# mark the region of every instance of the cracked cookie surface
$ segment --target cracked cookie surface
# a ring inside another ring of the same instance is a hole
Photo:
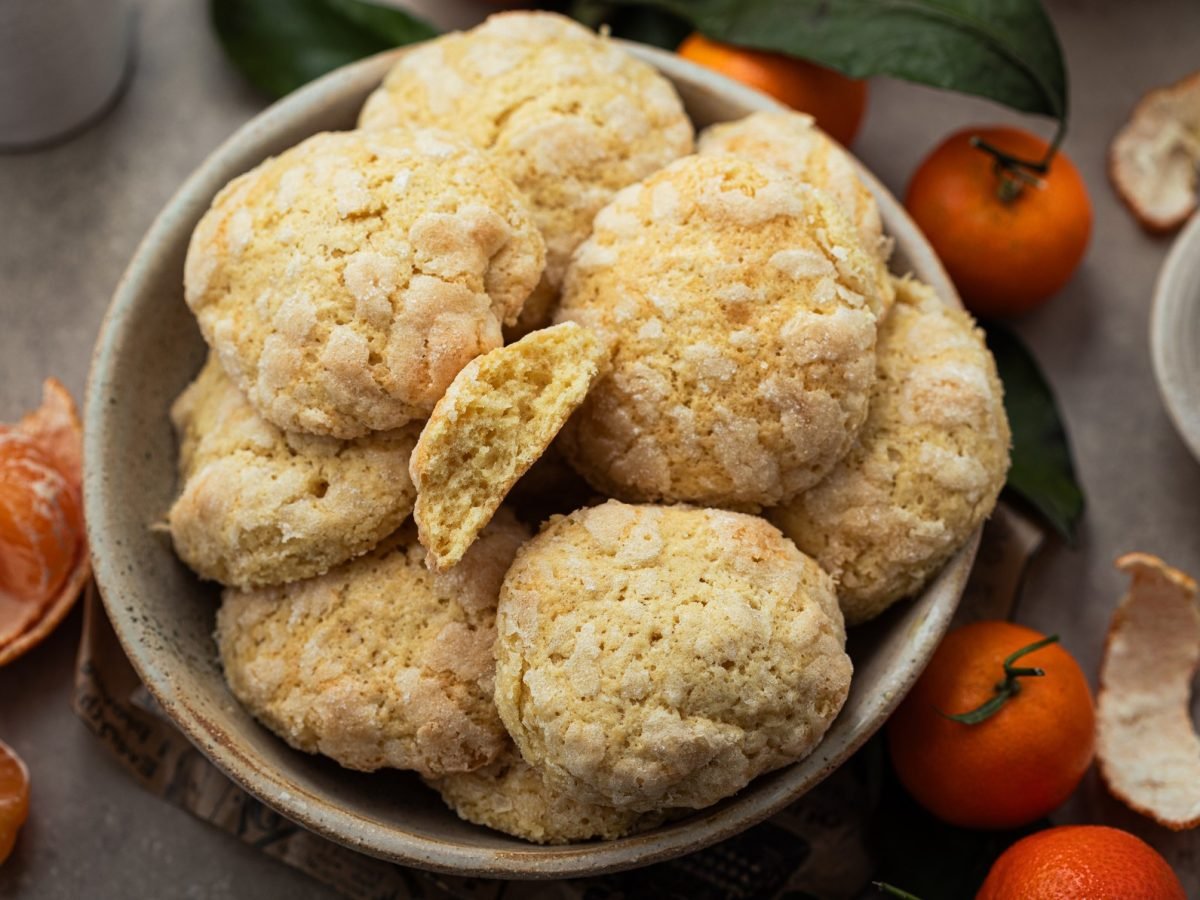
[[[237,178],[219,193],[193,233],[185,265],[185,299],[227,372],[261,415],[283,429],[350,438],[425,418],[456,373],[472,358],[502,344],[501,324],[513,322],[544,268],[544,246],[519,192],[471,142],[450,133],[395,128],[387,131],[319,133]]]
[[[846,700],[852,668],[844,649],[845,633],[831,578],[764,519],[739,513],[683,507],[634,506],[612,501],[552,521],[519,552],[502,585],[498,615],[496,704],[523,758],[542,771],[549,782],[578,799],[635,811],[706,806],[737,791],[757,775],[805,757],[818,743]]]
[[[170,413],[179,439],[181,490],[167,517],[176,553],[200,576],[240,588],[287,582],[314,576],[367,551],[402,524],[413,509],[416,492],[408,473],[408,462],[420,430],[418,423],[344,442],[330,437],[283,432],[257,414],[231,381],[212,354],[199,375],[175,402]]]
[[[467,554],[466,565],[439,576],[428,571],[412,525],[405,526],[371,552],[316,579],[246,592],[226,589],[217,618],[216,638],[227,681],[233,693],[257,719],[297,749],[327,755],[345,767],[366,771],[387,767],[413,769],[428,777],[480,768],[497,758],[509,742],[493,704],[495,617],[498,589],[514,554],[529,532],[502,510]]]
[[[892,240],[884,236],[881,216],[874,196],[860,178],[852,157],[843,147],[817,127],[811,115],[792,111],[767,112],[759,111],[739,120],[712,125],[698,135],[697,152],[704,155],[729,153],[778,167],[794,175],[800,180],[828,192],[856,226],[863,248],[876,259],[876,281],[882,312],[890,307],[895,295],[887,268],[892,246]]]
[[[713,506],[749,508],[779,504],[820,480],[848,450],[867,413],[867,400],[873,379],[876,324],[875,262],[862,250],[852,225],[829,197],[778,169],[731,155],[689,156],[622,192],[596,217],[594,233],[574,255],[557,318],[590,327],[614,348],[612,371],[598,382],[562,433],[562,447],[570,462],[602,493],[632,501],[681,501]]]
[[[552,13],[517,11],[497,14],[469,32],[450,34],[405,53],[366,103],[360,117],[360,128],[385,128],[414,123],[459,131],[484,148],[527,197],[547,248],[545,276],[524,310],[519,333],[547,324],[570,254],[590,232],[593,217],[619,189],[643,178],[693,149],[693,130],[672,84],[653,68],[575,21]]]
[[[868,418],[855,446],[822,483],[769,514],[781,529],[834,576],[847,624],[858,624],[878,615],[895,601],[915,593],[953,554],[993,510],[1009,466],[1010,431],[1003,403],[1003,389],[981,331],[967,312],[946,306],[928,286],[911,279],[896,279],[896,304],[881,325],[877,354],[878,370]]]
[[[473,772],[449,775],[427,781],[462,819],[541,844],[561,844],[598,838],[608,840],[657,826],[665,819],[665,813],[640,813],[578,800],[571,792],[561,790],[548,783],[540,772],[526,763],[511,744],[497,761]]]

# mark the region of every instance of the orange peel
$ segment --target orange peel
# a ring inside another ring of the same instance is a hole
[[[1172,830],[1182,830],[1200,826],[1200,738],[1190,716],[1190,684],[1200,661],[1200,608],[1197,604],[1197,584],[1191,577],[1146,553],[1128,553],[1116,561],[1117,568],[1131,576],[1131,586],[1120,602],[1111,623],[1101,665],[1097,715],[1097,757],[1101,776],[1111,793],[1133,809]]]
[[[74,401],[65,387],[55,378],[44,381],[42,405],[12,426],[0,425],[0,440],[9,435],[25,439],[54,467],[57,487],[73,492],[73,502],[80,504],[82,476],[82,428]],[[91,575],[89,549],[80,518],[79,534],[71,536],[77,543],[69,570],[48,596],[23,601],[0,593],[0,667],[11,662],[42,641],[70,611]]]
[[[1197,166],[1200,162],[1200,72],[1196,72],[1171,85],[1150,91],[1136,104],[1129,120],[1116,135],[1110,147],[1109,175],[1119,195],[1145,229],[1156,234],[1172,231],[1184,223],[1196,209],[1198,182]]]

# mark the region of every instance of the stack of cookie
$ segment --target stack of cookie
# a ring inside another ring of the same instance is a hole
[[[616,837],[730,796],[760,774],[801,759],[816,747],[846,700],[852,674],[844,630],[920,589],[990,512],[1006,475],[1009,437],[994,365],[972,321],[913,280],[892,277],[878,210],[846,153],[799,114],[762,114],[708,129],[697,142],[674,88],[654,70],[585,28],[551,13],[507,13],[407,52],[363,108],[358,131],[318,134],[233,181],[215,199],[193,235],[185,267],[185,295],[212,353],[171,411],[180,441],[181,491],[168,516],[177,554],[201,576],[225,585],[215,636],[230,690],[261,722],[293,746],[365,772],[387,767],[417,770],[463,818],[541,843]]]

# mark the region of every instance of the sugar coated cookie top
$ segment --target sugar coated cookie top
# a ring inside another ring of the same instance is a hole
[[[369,771],[386,767],[414,769],[427,777],[472,770],[497,759],[508,741],[493,704],[495,613],[500,582],[527,531],[502,510],[468,552],[465,565],[441,576],[428,571],[413,527],[407,525],[373,551],[316,579],[249,592],[226,590],[218,616],[216,636],[227,680],[233,693],[258,719],[296,748],[330,756],[345,767]]]
[[[916,592],[990,514],[1005,480],[1009,464],[1010,432],[1003,404],[1003,390],[982,334],[966,311],[949,308],[924,283],[897,279],[897,302],[881,326],[878,350],[878,373],[867,421],[854,448],[822,483],[771,514],[775,522],[837,579],[839,598],[848,624],[872,619],[895,601]]]
[[[425,417],[458,370],[473,357],[501,344],[501,322],[512,322],[543,271],[544,246],[518,191],[481,153],[461,137],[427,130],[319,133],[234,180],[218,196],[193,233],[185,267],[185,298],[227,371],[264,417],[285,429],[351,438]]]
[[[776,168],[731,155],[688,156],[620,194],[597,216],[594,233],[578,250],[569,271],[558,316],[592,328],[615,348],[612,373],[598,382],[564,433],[564,451],[579,471],[601,491],[626,500],[678,500],[716,506],[753,507],[778,504],[820,480],[849,448],[865,417],[874,368],[876,321],[875,263],[861,248],[853,227],[828,196]]]
[[[618,189],[643,178],[693,149],[693,129],[670,82],[609,40],[567,18],[553,13],[516,11],[497,14],[472,31],[450,34],[405,53],[364,107],[359,125],[373,129],[415,122],[462,132],[490,153],[500,167],[527,196],[547,245],[546,279],[549,289],[558,287],[571,252],[589,234],[593,217]]]
[[[408,462],[420,430],[416,424],[347,441],[327,437],[284,432],[260,417],[228,378],[215,357],[211,356],[199,375],[172,406],[172,417],[180,442],[180,494],[167,516],[176,551],[200,576],[241,588],[287,582],[316,575],[369,550],[399,526],[413,510],[416,491],[408,473]]]
[[[864,249],[876,258],[877,288],[883,310],[890,307],[894,292],[886,269],[891,250],[891,239],[884,236],[882,221],[876,200],[862,180],[851,156],[844,148],[817,127],[810,115],[791,111],[766,112],[759,111],[737,121],[716,124],[704,130],[698,137],[697,152],[706,155],[728,153],[745,157],[778,167],[796,176],[799,180],[828,192],[856,226]]]
[[[683,507],[634,506],[612,501],[555,519],[521,550],[503,583],[498,618],[496,703],[523,757],[559,788],[582,800],[636,810],[706,806],[737,791],[758,774],[804,757],[819,741],[846,699],[852,667],[844,649],[845,632],[830,578],[764,519],[739,513]]]

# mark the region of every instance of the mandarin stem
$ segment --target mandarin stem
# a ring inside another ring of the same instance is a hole
[[[884,882],[877,881],[872,884],[883,893],[905,900],[919,900],[921,899],[912,894],[899,888]]]
[[[1006,702],[1021,691],[1021,687],[1018,679],[1024,677],[1044,677],[1045,670],[1038,667],[1013,667],[1016,661],[1029,654],[1059,641],[1059,636],[1055,634],[1039,640],[1015,651],[1005,658],[1002,663],[1005,679],[994,686],[995,695],[976,708],[960,714],[948,714],[939,710],[942,715],[951,720],[968,725],[976,725],[995,715]]]

